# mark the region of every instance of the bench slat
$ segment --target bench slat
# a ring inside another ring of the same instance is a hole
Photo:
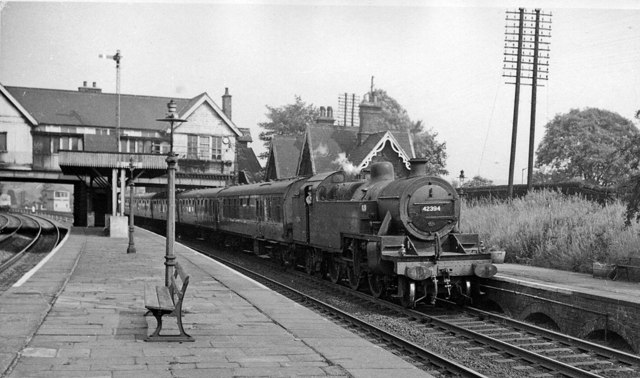
[[[168,288],[164,286],[155,286],[155,292],[150,292],[150,290],[145,287],[145,306],[147,309],[154,310],[172,311],[175,310],[175,306],[171,298]]]
[[[156,286],[156,290],[160,307],[169,309],[173,309],[174,305],[173,300],[168,288],[164,286]]]

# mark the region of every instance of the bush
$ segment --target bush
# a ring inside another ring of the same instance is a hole
[[[614,263],[622,259],[638,254],[637,250],[640,243],[640,225],[637,221],[625,227],[625,205],[618,201],[601,205],[578,196],[567,196],[555,191],[544,190],[530,193],[525,197],[503,202],[483,200],[463,201],[460,227],[463,232],[479,233],[486,246],[507,251],[506,261],[578,272],[591,272],[593,262]]]

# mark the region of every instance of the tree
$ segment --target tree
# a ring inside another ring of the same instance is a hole
[[[545,126],[546,130],[542,141],[537,150],[536,167],[541,168],[550,174],[554,173],[560,177],[577,177],[588,183],[603,186],[611,186],[628,178],[631,171],[638,166],[634,156],[634,143],[640,133],[630,120],[610,111],[593,108],[589,108],[582,110],[572,109],[569,113],[558,115]]]
[[[294,104],[289,104],[279,107],[266,106],[268,110],[266,114],[269,121],[258,124],[264,131],[259,134],[259,139],[263,141],[265,146],[268,151],[270,142],[273,135],[298,135],[304,133],[307,125],[314,123],[319,115],[319,110],[312,104],[308,104],[301,99],[301,97],[296,95]],[[259,155],[259,158],[267,158],[269,153],[265,152]]]
[[[448,172],[445,168],[447,155],[446,150],[446,142],[441,143],[436,140],[437,132],[430,130],[424,130],[421,119],[414,123],[410,131],[412,135],[414,151],[415,151],[416,157],[428,159],[426,166],[427,174],[444,175],[448,174]]]
[[[374,96],[377,102],[381,105],[382,109],[383,122],[389,130],[411,130],[414,125],[410,119],[407,112],[395,99],[388,95],[386,91],[382,89],[374,89]]]
[[[476,175],[470,180],[462,185],[464,187],[482,187],[491,186],[493,185],[493,181],[489,179],[483,177],[479,175]]]
[[[432,130],[424,130],[424,126],[421,120],[414,122],[409,117],[407,112],[395,99],[388,95],[386,91],[382,89],[375,89],[373,94],[382,107],[383,121],[389,130],[409,130],[411,133],[416,157],[427,158],[426,170],[428,174],[443,175],[449,173],[445,168],[447,155],[446,152],[446,142],[439,143],[436,139],[438,134]]]

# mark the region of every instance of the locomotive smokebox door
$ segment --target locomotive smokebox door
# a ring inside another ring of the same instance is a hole
[[[454,213],[454,203],[446,191],[440,186],[432,185],[428,185],[419,188],[414,192],[409,201],[407,212],[413,224],[418,230],[428,233],[433,233],[439,231],[449,224]]]

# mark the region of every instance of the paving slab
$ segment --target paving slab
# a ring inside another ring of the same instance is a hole
[[[128,239],[104,237],[101,229],[73,228],[64,243],[41,268],[18,286],[0,294],[0,336],[4,342],[0,346],[0,377],[230,377],[241,376],[424,377],[432,376],[384,349],[335,324],[329,320],[208,258],[176,243],[175,252],[178,260],[192,278],[185,299],[183,322],[186,331],[197,340],[192,343],[147,343],[143,339],[155,329],[155,318],[144,313],[144,284],[164,284],[165,238],[138,228],[134,229],[137,254],[126,254]],[[168,331],[176,330],[175,318],[164,317]]]

